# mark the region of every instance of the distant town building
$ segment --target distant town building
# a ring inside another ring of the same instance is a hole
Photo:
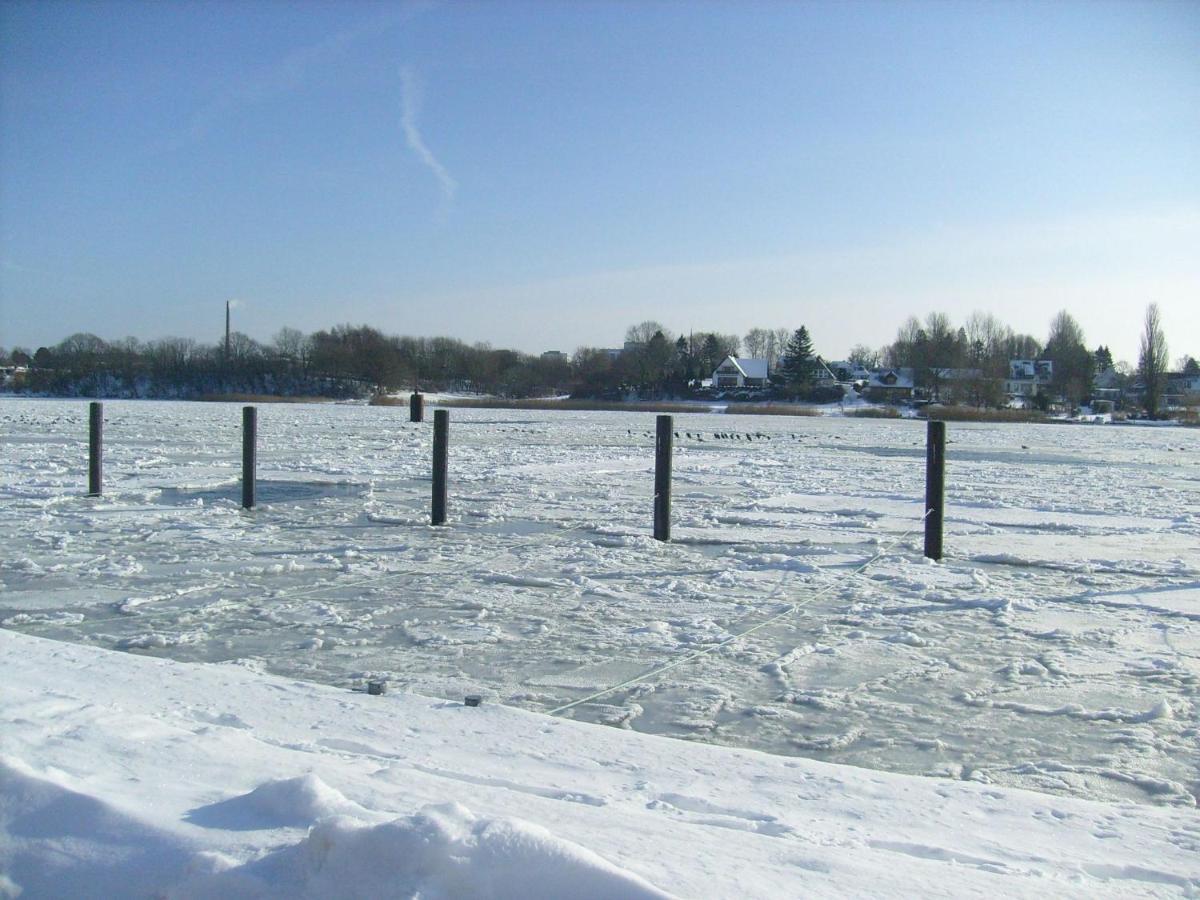
[[[1183,372],[1167,372],[1166,377],[1166,386],[1163,398],[1164,405],[1168,407],[1179,407],[1190,404],[1194,405],[1200,398],[1200,374],[1191,374]]]
[[[1009,363],[1009,377],[1005,379],[1004,392],[1014,399],[1030,399],[1047,390],[1053,378],[1053,360],[1012,359]]]
[[[1111,403],[1115,406],[1121,404],[1124,398],[1124,386],[1122,377],[1115,369],[1110,367],[1096,374],[1093,380],[1093,407],[1095,407],[1095,401],[1103,401]]]
[[[831,361],[824,364],[835,377],[837,381],[842,383],[851,382],[867,382],[870,377],[870,370],[859,364],[855,364],[848,361]]]
[[[713,388],[722,389],[744,388],[759,389],[766,387],[769,376],[768,360],[759,358],[743,358],[728,356],[715,368],[712,377]]]
[[[912,398],[914,385],[914,374],[911,368],[887,368],[870,371],[865,391],[867,399],[873,402],[893,403]]]
[[[569,361],[569,356],[565,352],[557,350],[549,350],[541,353],[541,359],[549,361],[560,361],[565,362]]]

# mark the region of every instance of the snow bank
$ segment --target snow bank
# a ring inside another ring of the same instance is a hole
[[[5,677],[0,709],[0,897],[419,897],[423,898],[901,896],[1187,896],[1200,891],[1200,845],[1193,811],[1055,797],[970,782],[902,776],[597,727],[492,705],[475,708],[409,695],[371,696],[260,674],[237,665],[184,664],[0,632],[0,657]],[[1056,777],[1084,777],[1063,766]]]
[[[312,775],[268,782],[245,796],[204,808],[218,815],[192,815],[188,820],[213,828],[268,830],[270,823],[309,826],[307,836],[241,865],[221,854],[198,850],[192,843],[147,824],[101,800],[73,791],[32,773],[21,761],[0,762],[0,861],[0,897],[159,896],[163,891],[177,898],[327,898],[345,896],[447,898],[463,897],[588,898],[658,898],[670,896],[581,846],[555,836],[543,827],[515,818],[481,818],[457,803],[426,807],[417,814],[376,825],[331,811],[353,805]]]
[[[514,818],[479,818],[457,803],[426,807],[415,815],[373,826],[342,817],[319,821],[301,842],[272,851],[260,859],[185,883],[176,893],[179,897],[224,900],[241,897],[326,898],[352,894],[365,897],[476,898],[522,897],[527,898],[660,898],[670,896],[577,844],[558,838],[542,827]]]

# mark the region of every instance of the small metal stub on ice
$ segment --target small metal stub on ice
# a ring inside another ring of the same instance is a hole
[[[464,701],[464,705],[470,707],[477,707],[481,705],[483,696],[476,694],[465,695]]]
[[[367,693],[370,695],[381,695],[386,693],[387,687],[387,681],[367,681]]]

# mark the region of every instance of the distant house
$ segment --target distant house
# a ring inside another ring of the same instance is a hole
[[[912,368],[897,368],[895,369],[880,369],[870,372],[865,391],[866,398],[874,402],[898,402],[912,398],[914,384]]]
[[[768,363],[767,359],[727,356],[715,369],[712,376],[712,386],[717,389],[732,389],[736,388],[759,389],[766,387],[769,379]]]
[[[1193,402],[1200,397],[1200,374],[1190,374],[1182,372],[1168,372],[1166,376],[1166,386],[1163,399],[1164,405],[1173,407],[1186,405],[1189,401]]]
[[[1108,401],[1118,407],[1124,398],[1124,393],[1121,376],[1117,373],[1115,369],[1110,367],[1096,374],[1093,380],[1093,400]]]
[[[28,367],[18,365],[10,366],[0,367],[0,384],[7,386],[12,385],[24,379],[28,372]]]
[[[541,353],[541,359],[552,362],[556,361],[569,362],[569,357],[565,352],[557,350],[549,350]]]
[[[1053,360],[1012,359],[1009,363],[1009,372],[1004,385],[1004,392],[1014,400],[1027,401],[1048,390],[1053,377]]]
[[[838,371],[834,368],[820,356],[816,356],[814,360],[813,373],[812,373],[814,385],[829,387],[847,379],[842,378]]]
[[[845,361],[831,361],[824,364],[839,383],[856,382],[867,382],[870,377],[870,371],[862,365]]]

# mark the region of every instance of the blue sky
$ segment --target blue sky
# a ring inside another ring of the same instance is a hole
[[[234,326],[264,341],[285,325],[309,331],[343,322],[372,324],[388,332],[452,336],[533,351],[619,345],[627,325],[655,318],[676,331],[808,325],[820,353],[839,357],[854,343],[885,344],[906,316],[944,310],[957,322],[980,309],[1042,339],[1056,310],[1070,309],[1093,344],[1106,343],[1132,363],[1146,303],[1159,302],[1173,357],[1200,350],[1200,5],[1194,2],[490,3],[8,3],[0,5],[0,346],[39,346],[83,330],[104,336],[218,338],[226,299],[238,299]]]

